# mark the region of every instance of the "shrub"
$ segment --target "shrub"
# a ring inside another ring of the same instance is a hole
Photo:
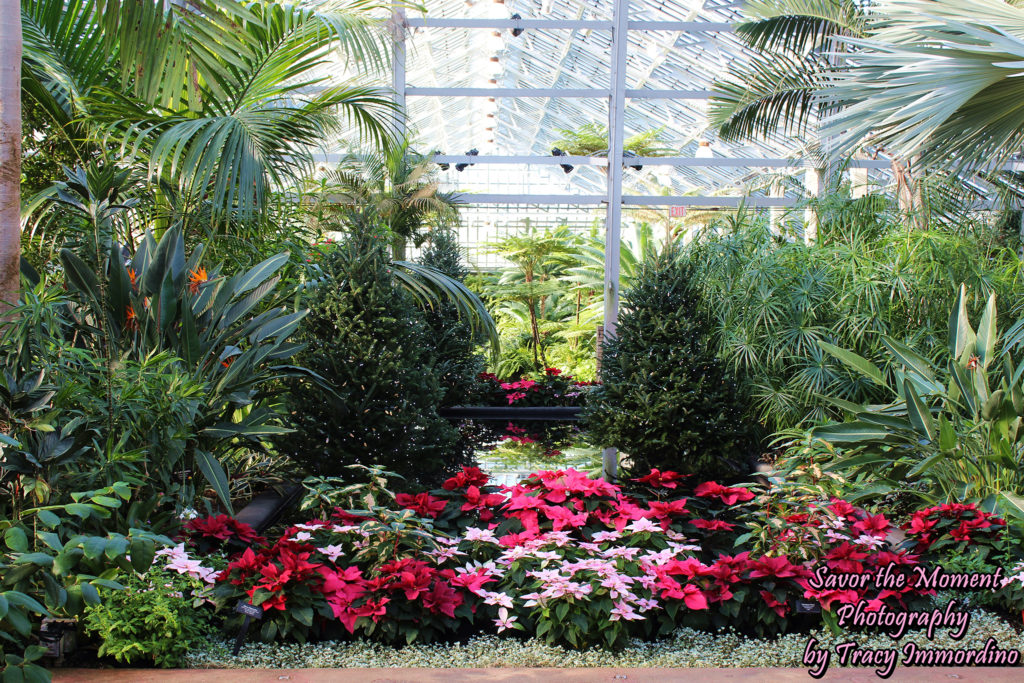
[[[455,306],[447,301],[442,301],[432,309],[426,311],[425,318],[435,359],[434,367],[443,391],[442,405],[449,406],[464,404],[473,389],[476,377],[484,368],[484,359],[477,351],[476,339],[470,324],[460,316]],[[430,243],[423,251],[421,263],[463,283],[469,272],[461,262],[461,254],[455,233],[451,230],[437,229],[432,234]]]
[[[324,278],[305,290],[304,303],[310,312],[300,328],[299,337],[307,346],[299,358],[302,364],[325,379],[329,385],[289,383],[288,409],[297,432],[278,441],[278,448],[313,473],[321,475],[340,475],[349,464],[380,465],[407,478],[410,482],[438,482],[453,466],[446,460],[457,437],[455,430],[436,413],[442,394],[435,372],[422,314],[394,279],[381,240],[360,232],[341,243],[323,259]]]
[[[204,642],[211,632],[212,614],[210,610],[201,608],[202,599],[193,597],[206,584],[190,576],[176,573],[155,565],[143,574],[132,573],[123,583],[125,590],[107,593],[102,603],[85,609],[84,628],[102,640],[98,654],[112,656],[118,661],[128,664],[150,663],[163,668],[175,668],[185,653]]]
[[[894,370],[879,339],[885,334],[933,359],[945,346],[948,303],[958,283],[965,282],[972,295],[971,309],[981,305],[993,291],[1005,302],[1017,299],[1023,262],[1012,250],[994,244],[986,231],[957,227],[907,231],[898,218],[884,216],[844,215],[842,209],[822,213],[821,239],[813,245],[780,241],[765,224],[756,223],[752,214],[741,214],[735,225],[718,225],[719,230],[694,242],[686,256],[695,269],[702,307],[710,317],[717,351],[727,364],[750,383],[752,400],[758,418],[772,431],[811,424],[842,412],[819,397],[822,393],[856,404],[879,402],[883,395],[874,385],[822,351],[819,341],[839,346],[875,362],[888,375]],[[1001,322],[1004,326],[1010,320],[1004,311]]]
[[[709,337],[709,324],[699,310],[699,296],[691,282],[693,269],[680,259],[680,247],[671,244],[662,254],[651,256],[642,264],[631,288],[623,296],[616,337],[605,341],[600,386],[590,394],[584,418],[592,442],[620,448],[627,456],[624,467],[629,471],[646,471],[656,467],[711,477],[740,472],[757,444],[747,425],[743,388],[716,357],[716,350]]]
[[[70,494],[74,502],[66,505],[48,505],[21,511],[13,518],[0,517],[3,543],[0,547],[0,575],[2,582],[0,603],[0,681],[49,681],[49,674],[36,663],[46,652],[38,643],[39,617],[81,615],[87,605],[99,605],[101,589],[120,590],[124,587],[114,580],[119,570],[143,571],[151,565],[158,544],[168,544],[169,539],[133,527],[125,534],[111,532],[99,537],[81,532],[89,521],[106,520],[130,497],[130,487],[122,481],[109,487]]]

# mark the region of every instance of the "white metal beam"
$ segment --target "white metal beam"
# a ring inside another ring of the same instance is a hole
[[[621,238],[622,186],[624,139],[624,126],[628,40],[629,0],[615,0],[613,12],[614,27],[612,33],[609,113],[608,190],[605,231],[603,339],[608,340],[616,336],[619,302],[619,285]],[[617,477],[618,451],[613,447],[608,447],[603,450],[602,472],[606,479],[613,480]]]
[[[447,97],[515,97],[604,98],[610,94],[608,89],[569,89],[547,88],[486,88],[452,87],[437,88],[423,87],[406,87],[406,96]]]
[[[568,29],[614,30],[616,20],[550,19],[510,19],[415,17],[407,20],[410,27],[434,28],[525,29],[557,30]],[[627,22],[627,30],[713,32],[732,32],[736,29],[732,23],[724,22],[684,21],[658,21],[635,20]]]

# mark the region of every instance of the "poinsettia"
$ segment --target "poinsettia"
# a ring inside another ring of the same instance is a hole
[[[754,499],[753,492],[745,488],[724,486],[714,481],[701,483],[696,487],[694,492],[697,497],[717,498],[727,505],[733,505],[739,502],[745,502]]]

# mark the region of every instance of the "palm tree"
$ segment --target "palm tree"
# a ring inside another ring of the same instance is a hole
[[[9,308],[17,304],[20,266],[20,201],[21,119],[20,93],[22,40],[20,22],[13,0],[3,0],[0,4],[0,9],[7,18],[0,22],[0,319],[5,318]]]
[[[534,368],[538,370],[548,366],[538,321],[545,317],[545,309],[550,298],[561,290],[557,274],[576,261],[575,241],[568,227],[563,225],[553,230],[540,231],[529,226],[525,232],[507,237],[491,245],[492,253],[499,254],[515,266],[503,272],[494,294],[494,299],[509,308],[523,310],[529,323]]]
[[[328,182],[340,195],[339,200],[345,204],[359,204],[371,210],[392,236],[393,257],[400,260],[405,258],[406,243],[411,239],[418,247],[425,237],[424,227],[449,227],[459,223],[458,202],[452,193],[441,192],[435,171],[436,166],[430,158],[412,150],[408,139],[404,139],[373,154],[348,154],[340,163],[338,168],[330,175]]]
[[[732,140],[768,138],[780,133],[798,136],[806,135],[817,120],[821,110],[818,94],[836,66],[828,54],[838,37],[860,37],[864,35],[866,18],[860,3],[855,0],[749,0],[743,9],[752,19],[737,26],[735,30],[751,50],[750,59],[730,68],[726,76],[714,84],[708,112],[709,121],[723,139]]]
[[[868,39],[843,39],[857,50],[857,61],[823,94],[837,112],[829,118],[823,133],[838,136],[832,152],[838,154],[865,143],[882,146],[907,159],[915,157],[920,168],[962,170],[969,166],[997,165],[1024,148],[1024,112],[1019,105],[1024,96],[1024,9],[1004,0],[974,0],[969,3],[947,3],[922,0],[889,0]]]
[[[337,131],[345,118],[377,147],[390,141],[389,117],[394,106],[382,90],[361,85],[332,83],[322,74],[335,55],[370,69],[384,65],[386,40],[379,22],[369,17],[374,5],[365,0],[311,7],[273,3],[212,0],[178,3],[87,0],[69,5],[61,0],[23,0],[25,94],[38,102],[56,126],[87,151],[90,142],[114,143],[123,155],[140,163],[149,178],[163,183],[218,219],[253,216],[264,206],[269,189],[300,174],[311,165],[311,147]]]

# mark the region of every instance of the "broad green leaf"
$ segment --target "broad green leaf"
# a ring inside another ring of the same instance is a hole
[[[821,348],[835,357],[845,364],[873,381],[880,386],[887,387],[883,374],[876,366],[866,359],[854,353],[836,346],[819,340],[817,343]]]
[[[907,401],[907,406],[908,416],[915,429],[930,442],[936,441],[936,433],[933,419],[930,410],[922,401],[918,395],[909,379],[904,379],[904,391]]]
[[[1003,511],[1024,520],[1024,498],[1010,492],[1004,491],[998,495],[1003,499],[1004,503],[1001,507]]]
[[[233,514],[230,497],[229,486],[226,473],[221,465],[212,455],[205,451],[200,450],[196,452],[196,463],[208,482],[214,490],[225,507],[229,514]]]
[[[889,430],[879,425],[873,425],[861,422],[847,422],[815,427],[811,432],[814,437],[835,443],[854,443],[864,441],[879,440],[889,435]]]
[[[943,460],[949,456],[941,452],[933,454],[922,460],[909,471],[907,477],[915,477],[927,472],[934,464]]]
[[[949,349],[953,358],[960,358],[967,346],[976,342],[976,336],[970,324],[966,308],[966,285],[961,283],[956,303],[950,315],[949,324]]]
[[[993,291],[989,298],[979,324],[977,335],[977,352],[981,368],[986,369],[995,356],[995,348],[998,338],[996,303],[996,296]]]
[[[28,539],[24,531],[17,527],[9,527],[4,534],[4,539],[5,543],[10,550],[21,553],[28,551]]]
[[[927,384],[935,385],[936,380],[934,372],[929,362],[909,347],[889,337],[883,337],[881,341],[911,373],[916,375]],[[936,387],[931,393],[941,390],[941,387]]]
[[[231,283],[233,286],[233,295],[237,296],[247,291],[256,287],[272,275],[284,265],[286,264],[289,258],[288,252],[282,252],[263,261],[255,266],[246,273],[238,277]]]
[[[41,510],[37,512],[37,517],[42,524],[50,528],[53,528],[61,525],[61,519],[56,514],[49,510]]]

